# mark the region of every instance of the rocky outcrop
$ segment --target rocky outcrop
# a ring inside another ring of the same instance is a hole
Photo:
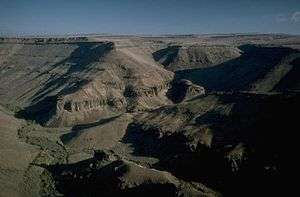
[[[148,109],[154,108],[161,105],[161,103],[165,103],[166,104],[170,103],[170,102],[167,97],[167,92],[170,87],[170,81],[166,81],[161,84],[157,84],[156,86],[148,87],[142,87],[130,84],[130,85],[125,88],[124,95],[128,102],[127,110],[130,112],[141,111],[150,110]]]
[[[124,80],[121,75],[116,75],[110,84],[96,77],[93,81],[81,87],[77,90],[71,93],[63,93],[63,91],[57,104],[56,119],[62,122],[58,124],[71,125],[75,122],[78,123],[83,123],[95,121],[101,118],[103,118],[128,111],[143,111],[163,105],[169,102],[166,93],[169,87],[169,82],[172,76],[166,73],[168,75],[159,76],[162,74],[157,75],[158,79],[157,84],[149,78],[138,78],[131,81]],[[104,71],[103,76],[109,73],[111,71]],[[54,121],[56,125],[59,122]],[[144,84],[149,83],[150,80],[150,84]]]
[[[170,46],[164,49],[154,52],[153,55],[154,59],[164,65],[166,69],[174,71],[195,68],[205,68],[213,66],[230,60],[239,57],[241,53],[239,49],[235,47],[221,46],[208,46],[194,45],[192,46]]]
[[[169,90],[168,95],[171,100],[176,103],[184,101],[192,98],[197,96],[204,95],[205,93],[205,88],[194,84],[191,81],[183,79],[180,80],[176,80],[172,82],[172,88]]]
[[[2,74],[4,76],[1,80],[4,86],[12,80],[14,80],[15,91],[4,90],[0,96],[4,99],[8,97],[18,100],[21,106],[24,106],[28,117],[48,126],[71,126],[78,124],[93,122],[98,120],[128,111],[143,111],[158,107],[165,104],[170,103],[166,95],[170,82],[173,77],[173,73],[162,68],[155,63],[147,64],[143,61],[143,53],[136,55],[118,50],[113,42],[100,41],[102,42],[85,42],[62,44],[63,43],[37,45],[29,43],[25,45],[15,44],[2,44],[3,52],[12,54],[5,61]],[[40,68],[41,64],[37,60],[45,60],[49,59],[53,62],[57,55],[52,53],[53,50],[61,50],[65,53],[54,64],[50,62],[40,62],[45,65]],[[27,86],[30,81],[40,84],[32,87]],[[26,54],[27,63],[22,66],[25,57],[19,55]],[[46,57],[50,52],[52,56]],[[16,77],[16,73],[19,73],[19,77]],[[32,69],[38,71],[33,73]],[[19,46],[14,51],[15,46]],[[29,65],[28,62],[34,62]]]

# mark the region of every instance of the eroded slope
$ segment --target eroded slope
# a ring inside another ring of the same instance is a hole
[[[14,118],[12,113],[9,112],[0,106],[0,133],[1,131],[0,140],[0,181],[0,196],[10,196],[14,197],[29,196],[38,196],[40,188],[39,187],[38,174],[35,178],[33,174],[33,177],[37,180],[27,180],[26,177],[28,170],[30,169],[31,163],[39,153],[38,147],[30,145],[19,139],[18,133],[20,129],[25,122]]]
[[[289,136],[296,136],[294,130],[297,126],[297,119],[295,115],[299,106],[299,94],[285,95],[234,94],[223,93],[199,97],[183,103],[158,109],[137,118],[130,126],[127,135],[124,139],[124,143],[130,143],[135,149],[134,155],[151,155],[161,160],[154,166],[171,172],[176,176],[189,181],[198,181],[218,190],[224,195],[233,196],[245,195],[244,191],[247,191],[247,195],[261,195],[271,193],[283,192],[281,175],[288,161],[285,155],[293,145],[281,138],[287,131]]]
[[[79,123],[90,122],[97,120],[99,116],[104,117],[108,117],[126,111],[144,110],[163,105],[169,102],[165,94],[173,77],[173,73],[165,70],[156,64],[146,65],[137,58],[133,58],[125,53],[121,50],[117,50],[112,42],[99,42],[95,43],[46,44],[1,44],[2,55],[4,60],[1,66],[1,98],[2,102],[15,103],[25,108],[24,112],[28,117],[46,125],[53,126],[63,125],[67,126]]]
[[[188,79],[197,84],[205,87],[206,89],[214,91],[256,91],[260,92],[279,91],[292,91],[299,90],[299,80],[295,77],[298,72],[300,54],[298,50],[284,47],[274,46],[244,45],[239,47],[241,55],[224,62],[220,58],[221,64],[212,64],[208,67],[204,67],[200,64],[199,68],[190,69],[192,66],[185,70],[176,71],[176,78],[182,79]],[[213,56],[216,52],[211,52]]]
[[[153,54],[154,59],[164,65],[166,69],[174,71],[187,69],[198,68],[204,68],[213,66],[239,57],[241,52],[237,47],[221,46],[207,46],[193,45],[191,46],[170,46],[155,52]]]
[[[225,46],[219,43],[223,40],[235,41],[231,38],[208,38],[215,41],[220,45],[200,46],[201,39],[195,38],[190,39],[184,38],[132,38],[54,39],[50,38],[44,39],[4,40],[0,45],[0,102],[15,113],[16,117],[36,121],[44,126],[13,117],[13,113],[0,107],[0,123],[2,158],[0,168],[1,195],[10,196],[107,196],[115,195],[122,196],[163,196],[251,196],[277,194],[284,190],[283,181],[280,177],[293,158],[287,158],[288,153],[296,149],[292,146],[297,122],[297,111],[299,107],[299,82],[298,78],[299,51],[286,47],[259,45],[247,45]],[[241,38],[245,42],[263,42],[257,36]]]

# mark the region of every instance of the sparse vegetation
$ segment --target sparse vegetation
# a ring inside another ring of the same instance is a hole
[[[18,104],[14,103],[9,103],[4,106],[10,111],[16,114],[17,113],[22,110],[22,106],[21,108]]]
[[[39,125],[34,122],[36,121],[27,121],[26,124],[25,124],[18,129],[18,134],[19,138],[26,141],[27,139],[28,134],[31,132],[36,130],[38,126]]]

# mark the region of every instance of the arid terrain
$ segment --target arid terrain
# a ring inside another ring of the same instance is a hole
[[[292,162],[288,155],[295,150],[293,140],[299,127],[300,91],[300,36],[280,34],[225,34],[217,35],[113,36],[90,35],[86,37],[28,38],[0,38],[0,197],[63,196],[71,197],[96,196],[201,196],[209,197],[222,196],[276,196],[282,193],[286,197],[288,190],[283,186],[285,181],[282,176]]]

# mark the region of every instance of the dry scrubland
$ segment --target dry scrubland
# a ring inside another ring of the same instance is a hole
[[[66,38],[0,38],[0,196],[155,196],[256,196],[276,194],[284,190],[281,175],[290,161],[285,154],[293,149],[291,141],[298,127],[296,114],[299,108],[300,72],[300,37],[285,35],[241,35],[171,36],[159,37],[115,36],[102,36]]]

